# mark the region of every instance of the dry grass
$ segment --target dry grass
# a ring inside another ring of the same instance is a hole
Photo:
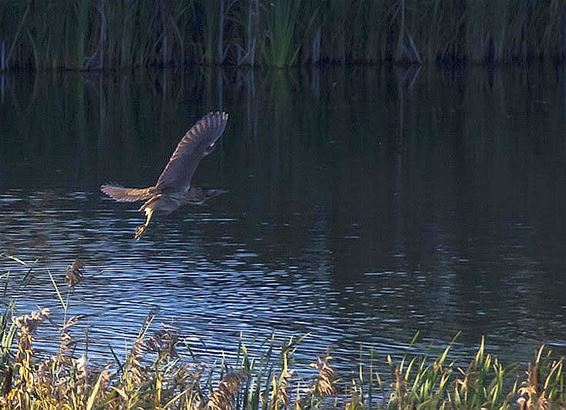
[[[28,315],[12,316],[12,307],[8,306],[0,322],[2,349],[0,368],[0,406],[4,409],[210,409],[316,409],[321,408],[372,409],[504,409],[520,408],[524,410],[562,408],[566,405],[564,358],[555,356],[543,345],[523,372],[516,366],[503,366],[497,358],[487,352],[484,339],[468,366],[462,367],[450,360],[452,344],[436,357],[431,358],[421,355],[405,356],[397,360],[389,356],[381,363],[371,355],[368,360],[361,358],[359,376],[352,379],[340,378],[331,364],[332,357],[327,353],[310,365],[310,371],[295,359],[296,352],[304,342],[304,338],[291,338],[279,347],[272,336],[260,356],[250,355],[245,344],[241,341],[236,359],[219,358],[219,365],[204,365],[182,351],[180,339],[172,330],[150,331],[154,316],[148,317],[131,346],[124,363],[110,364],[91,363],[86,355],[77,350],[72,330],[82,319],[78,316],[67,317],[69,302],[63,300],[55,277],[51,276],[62,307],[62,312],[39,310]],[[39,355],[34,349],[34,337],[48,321],[52,327],[61,312],[63,318],[52,356]],[[389,367],[390,376],[380,375],[375,369]],[[70,289],[81,281],[66,280]]]
[[[261,405],[269,409],[277,409],[288,406],[292,401],[288,391],[293,373],[288,367],[290,360],[289,343],[282,348],[282,357],[286,357],[279,374],[273,374],[265,385],[259,386],[256,372],[254,386],[250,386],[250,369],[244,365],[239,369],[230,369],[227,365],[223,365],[218,376],[214,376],[212,368],[207,380],[201,379],[202,371],[191,369],[190,365],[180,358],[176,349],[178,338],[171,331],[160,331],[147,338],[150,319],[145,323],[130,349],[125,364],[116,370],[109,365],[102,367],[91,367],[85,355],[74,356],[70,347],[73,339],[69,329],[79,321],[76,316],[66,321],[60,332],[59,348],[56,355],[46,358],[36,356],[33,347],[33,336],[39,326],[51,315],[48,309],[13,318],[13,325],[19,331],[13,355],[8,355],[1,377],[3,389],[0,400],[3,409],[84,409],[103,408],[108,409],[147,408],[221,409],[252,408],[244,393],[244,389],[259,389],[267,394],[261,397]],[[313,394],[327,395],[334,390],[332,377],[333,373],[325,358],[319,362],[322,371],[311,388]],[[246,355],[242,363],[250,363]],[[278,364],[265,362],[266,367]]]
[[[121,409],[125,408],[198,409],[314,409],[319,408],[376,409],[447,409],[500,408],[541,409],[560,408],[566,404],[564,385],[563,358],[554,358],[549,350],[541,347],[522,378],[517,372],[514,379],[492,355],[486,353],[483,341],[474,359],[465,370],[447,361],[450,346],[433,361],[421,356],[394,361],[390,356],[387,361],[392,373],[391,385],[383,388],[380,376],[376,374],[366,383],[360,378],[349,382],[337,380],[329,355],[323,356],[310,366],[317,371],[310,381],[295,377],[293,354],[299,343],[292,340],[281,347],[280,361],[273,361],[267,353],[257,362],[249,358],[245,346],[240,345],[241,361],[233,367],[223,363],[217,376],[213,376],[213,368],[207,378],[202,378],[202,370],[197,370],[176,352],[178,338],[170,331],[157,332],[151,337],[146,336],[150,321],[145,324],[132,346],[126,362],[121,368],[90,366],[85,355],[74,356],[68,346],[72,340],[69,330],[78,320],[74,316],[62,326],[59,353],[48,358],[36,357],[33,348],[33,336],[50,314],[47,309],[12,319],[18,333],[13,354],[9,355],[3,366],[0,402],[5,409]],[[386,393],[380,397],[372,397],[370,386],[372,382]]]
[[[82,278],[84,271],[84,262],[78,259],[68,266],[65,274],[65,278],[67,283],[69,287],[73,287],[79,284]]]
[[[207,404],[207,408],[211,410],[226,410],[234,408],[235,400],[240,391],[240,387],[247,378],[246,372],[232,372],[226,374],[219,383],[217,387],[213,391]]]

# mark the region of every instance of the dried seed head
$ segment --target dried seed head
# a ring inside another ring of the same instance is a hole
[[[83,396],[87,388],[88,377],[87,368],[87,360],[86,355],[83,354],[79,359],[73,359],[73,363],[76,377],[77,385],[77,392],[79,396]]]
[[[168,355],[173,358],[177,358],[178,356],[175,348],[178,341],[178,336],[174,332],[167,330],[161,330],[156,332],[155,332],[153,336],[144,342],[144,346],[146,350],[151,353],[164,354]]]
[[[232,409],[234,400],[239,390],[240,384],[247,379],[247,374],[243,372],[233,372],[225,375],[217,387],[213,392],[207,404],[207,408],[210,410],[225,410]]]
[[[273,379],[273,383],[275,390],[276,388],[275,395],[275,403],[281,405],[286,408],[289,404],[289,395],[288,390],[289,386],[289,382],[293,374],[293,370],[283,369],[280,375],[279,380]]]
[[[67,267],[65,275],[66,281],[69,287],[73,287],[77,285],[81,280],[83,276],[84,272],[84,264],[79,258]]]
[[[143,356],[145,349],[145,345],[143,337],[138,337],[133,344],[127,360],[124,367],[124,373],[128,379],[132,381],[135,385],[140,384],[143,378],[142,367],[142,362]]]
[[[318,359],[317,363],[312,366],[317,368],[319,372],[317,379],[313,387],[314,392],[318,394],[323,397],[327,396],[331,396],[336,393],[335,388],[335,374],[334,370],[330,367],[329,363],[332,357],[328,355],[324,357]]]
[[[22,389],[30,389],[33,384],[32,363],[32,335],[38,325],[46,319],[49,315],[49,309],[44,309],[41,311],[34,312],[31,314],[12,318],[13,322],[18,329],[19,335],[17,349],[15,357],[15,366],[19,374],[20,378],[13,388]]]
[[[22,334],[32,334],[36,330],[37,326],[47,318],[50,314],[48,307],[40,311],[35,311],[28,315],[23,315],[18,317],[12,318],[13,322]]]
[[[105,392],[108,388],[110,384],[111,376],[111,374],[110,365],[107,365],[102,371],[100,376],[101,380],[100,387],[100,392]]]
[[[528,404],[527,399],[526,399],[523,397],[519,397],[517,400],[517,402],[519,410],[528,410]]]
[[[52,363],[50,359],[46,360],[42,360],[39,365],[36,375],[36,383],[39,388],[48,391],[52,385],[53,381],[51,370],[51,365]]]
[[[60,335],[60,339],[59,352],[57,356],[58,362],[68,365],[71,363],[70,357],[68,355],[69,352],[71,352],[72,337],[70,332],[70,328],[76,324],[79,320],[81,316],[73,316],[66,321],[61,330]]]

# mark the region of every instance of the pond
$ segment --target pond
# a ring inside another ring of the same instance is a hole
[[[15,299],[19,314],[44,306],[54,309],[54,323],[62,322],[62,311],[48,272],[58,281],[65,299],[64,271],[77,257],[85,262],[85,277],[70,297],[70,314],[84,314],[82,333],[88,329],[89,350],[107,356],[110,344],[121,349],[136,336],[147,313],[156,312],[155,326],[174,327],[201,355],[235,351],[240,337],[257,346],[274,332],[279,337],[309,333],[301,351],[310,358],[330,348],[340,366],[354,369],[362,344],[379,355],[440,350],[461,330],[456,349],[471,355],[486,334],[488,349],[508,361],[527,361],[541,342],[561,351],[566,347],[566,138],[566,82],[563,74],[548,68],[496,69],[332,68],[282,71],[220,70],[197,68],[185,71],[146,71],[94,73],[10,73],[0,77],[0,251],[31,263],[34,271],[21,283],[29,269],[6,257],[0,260],[4,297]],[[219,109],[231,114],[227,129],[215,152],[203,160],[194,178],[195,185],[229,191],[204,206],[184,208],[168,216],[157,215],[141,241],[133,240],[135,228],[145,220],[137,205],[113,202],[100,193],[99,185],[108,181],[141,188],[154,183],[182,135],[202,114]],[[409,345],[416,330],[424,336],[418,344]]]

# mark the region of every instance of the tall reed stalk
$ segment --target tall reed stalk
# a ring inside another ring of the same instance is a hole
[[[566,55],[566,3],[560,0],[523,1],[507,0],[366,0],[350,1],[318,0],[158,0],[140,1],[118,0],[5,0],[0,3],[0,68],[65,69],[83,70],[143,66],[182,66],[193,63],[214,64],[259,65],[282,67],[300,64],[351,63],[370,64],[391,61],[422,64],[438,61],[463,61],[492,64],[514,62],[549,61],[562,62]]]
[[[269,24],[267,34],[267,41],[265,45],[265,55],[264,57],[268,64],[277,67],[286,67],[294,64],[298,58],[299,48],[299,43],[296,38],[298,29],[297,25],[300,15],[300,0],[282,0],[271,3],[268,13],[269,17]]]

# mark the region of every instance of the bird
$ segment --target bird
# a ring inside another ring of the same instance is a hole
[[[155,211],[163,211],[169,214],[183,205],[192,204],[202,204],[211,198],[227,192],[219,189],[204,189],[192,186],[191,181],[200,161],[212,152],[225,129],[228,119],[228,113],[218,111],[208,113],[192,126],[181,139],[171,157],[154,185],[146,188],[129,188],[110,183],[101,185],[101,191],[118,202],[130,202],[145,201],[137,211],[145,213],[146,217],[145,223],[137,227],[134,237],[138,241],[146,231]]]

